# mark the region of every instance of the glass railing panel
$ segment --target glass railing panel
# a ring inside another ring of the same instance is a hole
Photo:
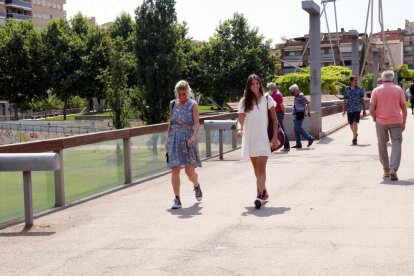
[[[74,201],[118,186],[124,184],[124,161],[123,140],[109,141],[77,147],[65,149],[63,154],[64,170],[65,194],[66,202]]]
[[[160,132],[162,133],[157,133],[139,136],[131,138],[131,157],[132,175],[133,181],[138,181],[148,177],[155,174],[167,171],[169,168],[166,162],[165,156],[166,152],[165,147],[166,136],[166,132]]]
[[[22,172],[0,172],[0,224],[12,220],[24,218],[24,205],[23,182],[23,176]],[[32,172],[32,192],[33,212],[36,213],[43,211],[52,207],[55,205],[54,178],[54,172]]]
[[[211,140],[211,155],[214,156],[219,154],[219,130],[210,130]],[[203,126],[200,127],[199,136],[199,145],[200,155],[202,159],[206,158],[206,133]],[[224,130],[223,133],[223,153],[233,150],[232,143],[232,131],[230,130]],[[236,147],[240,147],[241,145],[241,139],[236,139]]]

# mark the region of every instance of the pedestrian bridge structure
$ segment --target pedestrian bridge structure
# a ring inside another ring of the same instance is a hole
[[[115,191],[35,218],[32,228],[25,228],[23,223],[0,229],[0,275],[7,275],[198,275],[375,275],[411,275],[414,271],[414,264],[411,257],[414,253],[413,223],[414,201],[414,181],[412,171],[414,144],[409,142],[414,135],[414,118],[409,114],[403,142],[403,153],[398,182],[383,178],[377,152],[375,126],[370,117],[360,121],[358,146],[351,146],[352,135],[348,127],[341,127],[346,119],[340,114],[323,117],[326,135],[310,147],[285,153],[277,152],[269,159],[267,167],[267,185],[271,200],[260,210],[255,209],[253,203],[256,194],[255,181],[251,164],[240,159],[240,149],[226,153],[222,162],[217,156],[203,161],[203,167],[197,170],[204,195],[203,202],[197,203],[190,183],[182,173],[181,193],[183,209],[170,210],[173,197],[169,173],[137,184],[127,185]]]

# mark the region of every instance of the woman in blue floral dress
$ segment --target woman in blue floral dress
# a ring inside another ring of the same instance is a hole
[[[189,180],[193,183],[195,194],[197,201],[202,201],[202,192],[198,180],[198,176],[195,170],[196,167],[201,167],[201,163],[199,155],[198,143],[199,123],[199,116],[198,105],[194,100],[190,99],[191,89],[187,81],[181,80],[175,85],[175,93],[176,99],[170,102],[170,120],[167,132],[166,148],[168,153],[168,162],[172,173],[171,180],[175,197],[173,201],[172,209],[178,209],[182,206],[180,198],[180,174],[181,166],[185,166],[185,171]]]

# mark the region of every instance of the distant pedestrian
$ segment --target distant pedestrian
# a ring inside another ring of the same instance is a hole
[[[410,93],[409,97],[410,105],[412,113],[413,115],[414,113],[414,79],[413,77],[412,82],[409,87],[409,95]]]
[[[273,127],[274,134],[269,146],[269,141],[267,129],[268,125],[268,110],[270,114],[274,126],[278,125],[275,109],[275,103],[272,97],[264,95],[263,86],[259,76],[253,74],[248,77],[243,98],[240,100],[238,112],[237,136],[242,138],[242,155],[244,159],[249,158],[252,164],[256,178],[256,185],[257,195],[254,203],[256,208],[260,208],[263,203],[267,202],[269,197],[266,185],[266,166],[268,158],[271,154],[271,148],[276,148],[279,144],[277,136],[277,128]]]
[[[357,76],[353,75],[350,78],[351,84],[345,88],[344,94],[343,107],[343,115],[344,117],[346,112],[348,121],[353,135],[352,144],[357,146],[358,128],[358,124],[360,120],[361,112],[361,108],[363,111],[363,117],[366,116],[366,112],[364,92],[362,88],[358,86],[358,80]]]
[[[311,106],[309,100],[305,97],[303,93],[299,91],[299,88],[297,84],[294,84],[288,88],[294,98],[294,102],[292,108],[293,120],[294,128],[294,132],[296,140],[296,144],[291,148],[302,148],[301,137],[302,135],[308,142],[307,147],[310,147],[314,141],[314,137],[309,134],[303,129],[302,125],[306,115],[311,118]]]
[[[202,193],[200,185],[198,181],[198,175],[195,170],[196,167],[201,167],[201,162],[199,156],[198,142],[199,124],[199,116],[198,105],[194,100],[190,99],[191,89],[187,81],[181,80],[175,85],[175,95],[176,99],[170,102],[170,120],[167,131],[167,140],[165,146],[168,153],[168,163],[171,170],[171,180],[175,197],[173,201],[172,209],[178,209],[182,207],[180,196],[180,174],[181,166],[185,166],[185,171],[189,180],[193,183],[196,200],[201,202],[202,198]]]
[[[284,151],[286,152],[290,151],[290,146],[288,138],[288,136],[284,127],[284,123],[283,122],[286,111],[285,106],[283,102],[283,97],[282,93],[278,90],[276,85],[274,84],[276,83],[270,83],[266,86],[269,91],[269,93],[275,101],[277,105],[276,104],[276,108],[275,108],[278,121],[285,134],[285,139],[284,148],[280,151]]]
[[[384,170],[383,177],[391,177],[391,180],[398,180],[397,172],[400,165],[401,155],[402,133],[405,128],[407,113],[407,109],[405,103],[405,94],[401,87],[393,84],[394,80],[394,72],[389,70],[383,72],[382,77],[384,83],[373,90],[370,102],[370,113],[375,123],[376,121],[376,128],[378,144],[379,158]],[[387,143],[390,136],[392,145],[391,150],[391,158],[388,158]]]

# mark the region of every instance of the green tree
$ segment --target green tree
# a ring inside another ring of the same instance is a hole
[[[258,30],[255,28],[251,29],[246,19],[241,14],[235,13],[232,19],[226,21],[219,25],[213,37],[206,43],[202,49],[202,58],[201,65],[203,69],[204,87],[204,91],[217,102],[222,104],[227,101],[239,100],[242,95],[248,75],[254,73],[260,76],[265,83],[274,77],[276,66],[276,58],[271,54],[270,47],[270,40],[264,41],[264,37],[258,34]]]
[[[82,84],[78,89],[77,94],[89,100],[89,101],[93,98],[97,98],[98,102],[105,99],[104,86],[105,84],[101,82],[99,77],[109,65],[109,43],[107,38],[105,38],[105,33],[97,26],[91,25],[87,19],[80,14],[77,14],[71,21],[71,26],[73,31],[73,35],[77,37],[80,44],[79,47],[81,59],[79,79],[78,81]]]
[[[126,70],[128,81],[127,80],[128,87],[135,87],[137,84],[137,62],[134,53],[134,45],[135,24],[130,15],[126,13],[121,13],[120,17],[117,17],[113,25],[109,29],[109,34],[112,40],[118,37],[122,39],[124,44],[124,53],[127,53],[130,58],[124,61],[124,65],[126,68]]]
[[[130,99],[129,95],[132,89],[128,88],[127,84],[128,76],[127,71],[129,59],[128,55],[125,50],[126,46],[122,38],[119,36],[113,39],[110,55],[110,67],[105,73],[106,83],[107,85],[105,90],[106,94],[106,97],[111,108],[111,113],[113,125],[116,129],[121,129],[129,125],[127,120],[130,108]]]
[[[46,63],[48,68],[49,84],[54,95],[64,103],[64,120],[66,120],[66,111],[69,99],[73,96],[78,95],[81,90],[82,84],[80,80],[82,73],[82,58],[84,51],[84,45],[80,37],[76,35],[65,18],[61,17],[60,19],[54,20],[47,26],[44,38],[44,43],[47,50],[47,58]]]
[[[141,119],[148,124],[160,123],[167,119],[167,109],[169,102],[173,97],[173,89],[175,84],[180,78],[182,71],[182,66],[178,47],[179,35],[177,32],[177,21],[175,7],[175,1],[171,0],[144,0],[143,4],[136,9],[136,41],[135,52],[137,60],[138,92],[139,91],[138,97],[136,104],[139,110]]]
[[[15,118],[18,119],[18,108],[27,109],[30,105],[31,101],[37,99],[42,99],[47,97],[46,69],[44,61],[45,57],[45,53],[40,31],[35,29],[33,25],[29,20],[21,21],[7,20],[6,25],[0,28],[0,98],[5,99],[11,102],[15,109]]]

